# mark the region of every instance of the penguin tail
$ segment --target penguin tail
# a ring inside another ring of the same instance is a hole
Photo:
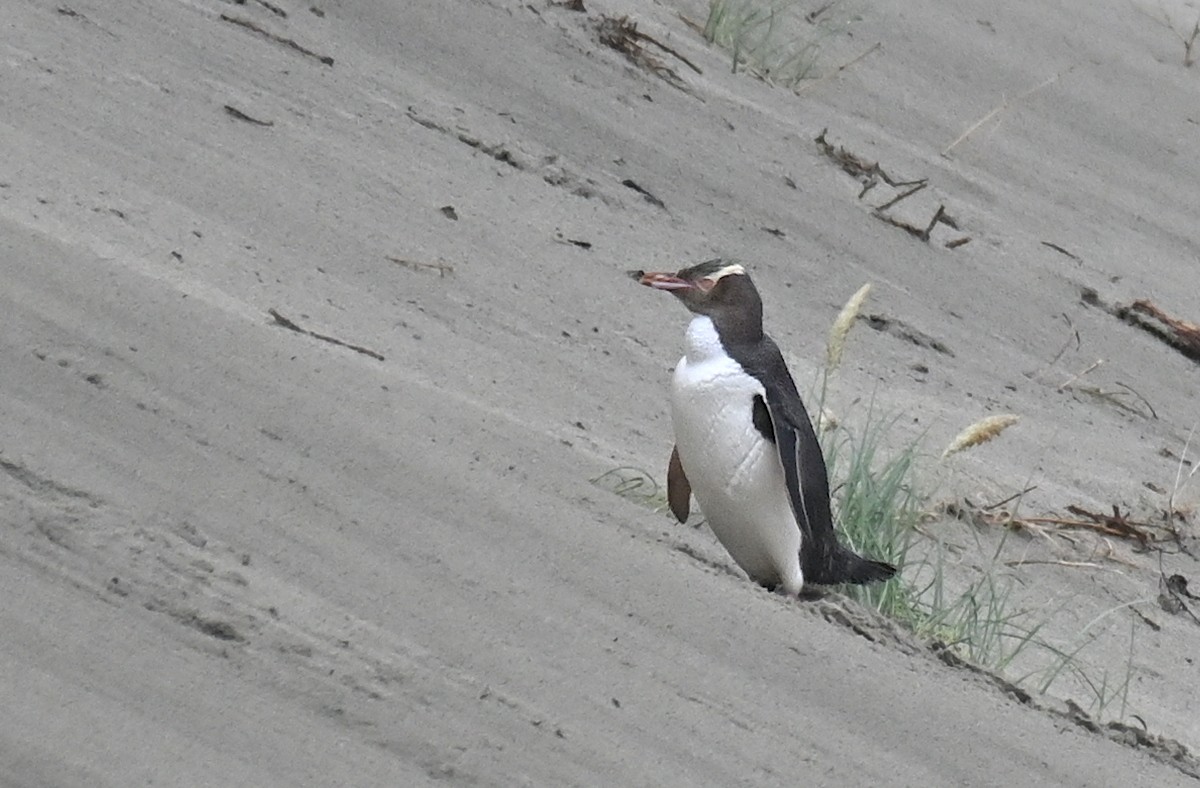
[[[833,558],[830,582],[835,583],[863,584],[886,581],[895,575],[897,568],[892,564],[863,557],[846,549],[842,548],[837,551]]]

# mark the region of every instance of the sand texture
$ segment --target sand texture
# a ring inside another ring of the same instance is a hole
[[[672,440],[666,393],[687,315],[671,298],[631,283],[627,269],[670,270],[720,254],[744,260],[763,294],[769,327],[806,392],[817,376],[827,330],[844,301],[867,281],[874,286],[830,393],[831,407],[851,423],[874,406],[899,418],[897,441],[924,436],[931,501],[997,502],[1026,488],[1024,516],[1065,516],[1069,505],[1149,521],[1167,506],[1200,405],[1200,365],[1122,309],[1142,298],[1173,320],[1200,321],[1200,77],[1162,13],[1188,32],[1198,9],[1182,3],[862,3],[848,34],[830,35],[817,65],[826,76],[793,89],[754,77],[700,37],[707,2],[603,0],[4,0],[0,33],[0,786],[780,785],[1193,785],[1200,732],[1196,690],[1200,621],[1156,605],[1161,573],[1196,577],[1191,520],[1178,521],[1179,541],[1147,550],[1126,537],[1013,530],[1003,547],[1026,605],[1051,617],[1045,636],[1067,648],[1091,620],[1112,608],[1081,659],[1128,682],[1122,728],[1116,703],[1088,720],[1089,692],[1076,678],[1034,697],[946,657],[839,596],[805,603],[761,591],[736,570],[707,529],[679,525],[590,481],[618,466],[641,466],[663,480]],[[949,545],[964,577],[988,563],[1000,526],[935,517],[922,526]],[[996,440],[941,462],[936,457],[965,424],[1004,412],[1022,417]],[[863,163],[927,187],[883,209],[900,192]],[[1195,506],[1200,475],[1172,503]]]

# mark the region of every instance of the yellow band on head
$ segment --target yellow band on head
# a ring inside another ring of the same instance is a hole
[[[710,275],[711,280],[718,281],[722,278],[728,275],[743,275],[746,273],[744,267],[739,263],[732,263],[723,267],[714,273]]]

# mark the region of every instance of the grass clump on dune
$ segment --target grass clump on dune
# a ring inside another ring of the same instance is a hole
[[[831,478],[831,494],[841,536],[856,552],[897,565],[897,575],[886,583],[845,587],[846,594],[905,626],[920,637],[935,640],[971,662],[1001,671],[1030,641],[1040,627],[1022,625],[1023,614],[1011,604],[1012,584],[996,571],[998,550],[989,568],[960,590],[952,591],[946,576],[947,564],[943,545],[936,543],[918,545],[918,527],[927,503],[915,480],[919,446],[916,439],[889,450],[887,440],[897,421],[880,415],[871,402],[864,423],[856,429],[840,424],[822,432],[822,442]],[[868,290],[866,286],[854,294],[835,320],[827,342],[826,363],[821,379],[821,400],[827,398],[830,379],[837,373],[849,333],[864,304]],[[957,452],[996,436],[1002,428],[988,420],[964,430],[952,445]]]
[[[1038,692],[1046,694],[1060,677],[1070,677],[1092,697],[1091,710],[1100,715],[1115,700],[1120,698],[1120,716],[1124,719],[1132,665],[1133,634],[1128,659],[1121,671],[1091,670],[1080,659],[1080,653],[1098,637],[1092,631],[1111,614],[1129,605],[1121,605],[1100,615],[1079,633],[1076,645],[1064,649],[1041,637],[1047,620],[1020,606],[1015,599],[1016,579],[1006,571],[1001,556],[1008,534],[1004,534],[983,567],[966,578],[949,577],[953,568],[943,542],[921,534],[917,527],[925,516],[927,501],[916,481],[919,439],[904,443],[897,449],[888,447],[888,437],[897,423],[877,413],[872,401],[863,424],[855,430],[839,422],[820,431],[831,480],[831,495],[841,536],[856,552],[897,565],[897,575],[883,584],[843,587],[848,596],[892,619],[920,637],[976,665],[1004,673],[1027,648],[1041,652],[1043,667],[1016,679],[1016,684],[1034,683]],[[821,376],[819,413],[824,414],[830,381],[838,369],[847,339],[867,296],[866,286],[853,295],[832,326],[827,346],[826,364]],[[994,439],[1018,419],[1007,414],[985,418],[963,429],[940,455],[944,458]]]
[[[1120,719],[1125,718],[1133,663],[1134,639],[1130,632],[1128,660],[1119,669],[1093,668],[1083,661],[1080,654],[1099,637],[1098,626],[1114,613],[1145,600],[1119,605],[1101,614],[1080,631],[1071,646],[1055,645],[1042,635],[1051,613],[1023,608],[1017,599],[1017,580],[1001,559],[1009,534],[1007,530],[989,551],[976,532],[975,557],[983,553],[983,565],[972,569],[951,558],[946,542],[922,532],[921,522],[930,518],[928,496],[918,484],[918,461],[927,457],[920,449],[920,438],[895,440],[900,420],[881,414],[871,399],[864,419],[838,419],[826,406],[850,336],[870,292],[866,285],[848,300],[831,327],[813,413],[829,471],[835,524],[844,543],[859,554],[894,564],[899,571],[889,581],[863,586],[842,586],[844,594],[894,621],[934,647],[980,667],[1005,674],[1020,655],[1030,652],[1021,664],[1039,666],[1013,681],[1046,694],[1060,679],[1069,678],[1077,688],[1092,696],[1089,710],[1100,716],[1116,699],[1120,701]],[[625,466],[613,469],[592,480],[598,486],[658,512],[668,512],[666,492],[645,469]],[[943,459],[995,439],[1019,420],[1012,414],[984,418],[960,431],[940,455]]]
[[[732,71],[742,69],[770,82],[793,88],[802,81],[819,76],[816,66],[823,42],[843,29],[846,23],[834,21],[830,12],[839,4],[836,0],[806,14],[798,0],[710,0],[708,16],[702,32],[706,40],[729,51],[732,56]]]

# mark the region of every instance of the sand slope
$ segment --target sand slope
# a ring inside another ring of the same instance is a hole
[[[661,468],[671,445],[664,390],[685,318],[681,309],[624,278],[626,268],[669,268],[719,253],[745,258],[764,292],[771,329],[808,380],[837,306],[865,280],[898,332],[863,330],[836,392],[845,404],[872,391],[939,443],[985,412],[1021,412],[1023,425],[961,466],[960,484],[1009,493],[1036,475],[1035,505],[1154,506],[1143,481],[1168,482],[1196,414],[1197,364],[1079,300],[1081,286],[1112,302],[1145,297],[1196,320],[1194,190],[1197,173],[1195,81],[1171,32],[1128,4],[1039,6],[1038,15],[889,2],[865,11],[851,38],[830,42],[833,63],[883,41],[883,48],[800,96],[736,73],[679,18],[702,19],[705,5],[587,2],[583,13],[539,2],[127,2],[15,0],[0,27],[0,402],[0,698],[0,783],[16,785],[787,784],[1178,784],[1196,762],[1122,745],[1011,697],[982,675],[947,667],[917,645],[837,601],[805,605],[767,595],[736,574],[708,533],[679,527],[588,482],[619,463]],[[1195,624],[1158,612],[1159,631],[1142,635],[1134,700],[1153,731],[1200,745],[1190,697]],[[832,141],[932,186],[903,207],[922,223],[941,202],[957,221],[925,243],[870,215],[871,199],[811,141],[826,126]],[[1122,547],[1122,572],[1032,574],[1034,595],[1088,589],[1080,615],[1153,592],[1158,561]],[[675,86],[598,43],[596,21],[625,13],[702,70],[657,53],[679,76]],[[1153,420],[1056,387],[1100,356],[1104,385],[1133,384],[1154,406]],[[938,154],[992,106],[1061,74],[946,158]],[[1192,559],[1171,555],[1169,569],[1187,574]],[[1054,360],[1074,329],[1083,339]]]

